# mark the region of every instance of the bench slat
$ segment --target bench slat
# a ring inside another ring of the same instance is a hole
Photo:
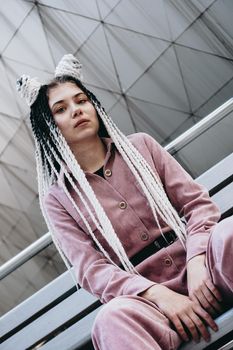
[[[202,184],[209,190],[215,187],[233,174],[233,153],[231,153],[231,154],[209,169],[204,173],[197,178],[196,180],[198,183]]]
[[[7,333],[12,329],[15,328],[31,317],[42,309],[46,307],[50,304],[55,300],[63,295],[73,287],[74,283],[70,275],[69,271],[64,272],[64,273],[35,293],[30,297],[2,316],[1,319],[0,337]]]
[[[97,309],[92,312],[83,319],[78,322],[78,324],[75,324],[70,327],[47,343],[40,348],[42,350],[52,350],[56,349],[63,350],[72,350],[77,349],[84,346],[91,338],[91,328],[94,322],[94,320],[100,310],[104,306],[102,305]]]
[[[52,332],[74,317],[83,312],[83,311],[96,303],[97,299],[89,293],[82,289],[73,294],[50,310],[23,328],[18,332],[13,335],[8,339],[4,343],[4,349],[17,349],[17,344],[20,344],[21,349],[25,349],[32,345],[36,342],[45,337]]]
[[[233,183],[230,184],[222,189],[221,191],[212,196],[212,200],[219,206],[221,213],[225,213],[226,212],[230,209],[233,208]]]

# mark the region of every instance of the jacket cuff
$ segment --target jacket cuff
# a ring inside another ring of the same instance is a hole
[[[196,234],[192,236],[187,238],[187,253],[186,260],[187,262],[197,255],[200,255],[206,253],[207,247],[208,242],[210,235],[205,233]]]
[[[156,283],[147,279],[142,276],[135,275],[133,278],[130,278],[126,286],[125,285],[124,294],[127,295],[132,295],[136,296],[143,292],[150,287],[158,283]]]

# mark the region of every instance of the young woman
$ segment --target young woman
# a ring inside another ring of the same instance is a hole
[[[233,245],[233,217],[226,219],[217,224],[221,214],[215,204],[211,201],[205,188],[197,184],[183,168],[151,137],[144,133],[137,133],[126,137],[116,126],[96,98],[81,82],[81,64],[73,55],[65,55],[56,69],[54,81],[42,86],[37,80],[24,76],[18,82],[18,89],[31,107],[31,122],[35,141],[40,203],[43,214],[54,241],[68,268],[74,265],[75,279],[79,284],[106,304],[98,314],[93,327],[92,338],[95,349],[144,349],[177,349],[182,341],[205,339],[209,339],[208,325],[217,332],[217,327],[213,319],[223,308],[223,298],[230,303],[233,299],[232,264],[228,264]]]

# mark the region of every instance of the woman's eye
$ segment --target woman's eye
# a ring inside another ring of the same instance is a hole
[[[88,100],[83,99],[81,100],[79,100],[78,103],[82,104],[86,102]]]
[[[55,114],[59,113],[63,113],[65,111],[65,107],[60,107],[55,110]]]

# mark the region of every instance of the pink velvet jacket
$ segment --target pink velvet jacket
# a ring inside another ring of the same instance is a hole
[[[162,249],[139,264],[138,269],[140,275],[133,275],[110,263],[96,247],[89,235],[83,222],[62,189],[60,181],[64,181],[64,175],[61,171],[59,181],[52,185],[44,199],[44,203],[49,216],[56,230],[56,235],[64,252],[74,267],[75,274],[78,282],[81,286],[99,298],[104,303],[119,295],[137,295],[156,283],[163,283],[169,287],[184,293],[187,289],[185,277],[185,269],[186,261],[197,255],[205,252],[210,232],[220,217],[220,212],[214,203],[210,200],[207,190],[195,182],[191,177],[170,154],[163,149],[153,138],[144,133],[138,133],[127,136],[150,165],[159,175],[169,199],[181,217],[185,217],[187,224],[186,255],[179,241],[166,248]],[[105,179],[98,175],[86,172],[86,176],[96,195],[106,212],[129,257],[140,251],[159,236],[160,232],[156,224],[150,207],[142,190],[110,138],[103,138],[107,151],[104,166],[104,173]],[[70,193],[81,208],[93,231],[113,260],[118,263],[117,257],[99,232],[80,202],[78,197],[71,188]],[[161,226],[164,232],[171,229],[160,219]]]

